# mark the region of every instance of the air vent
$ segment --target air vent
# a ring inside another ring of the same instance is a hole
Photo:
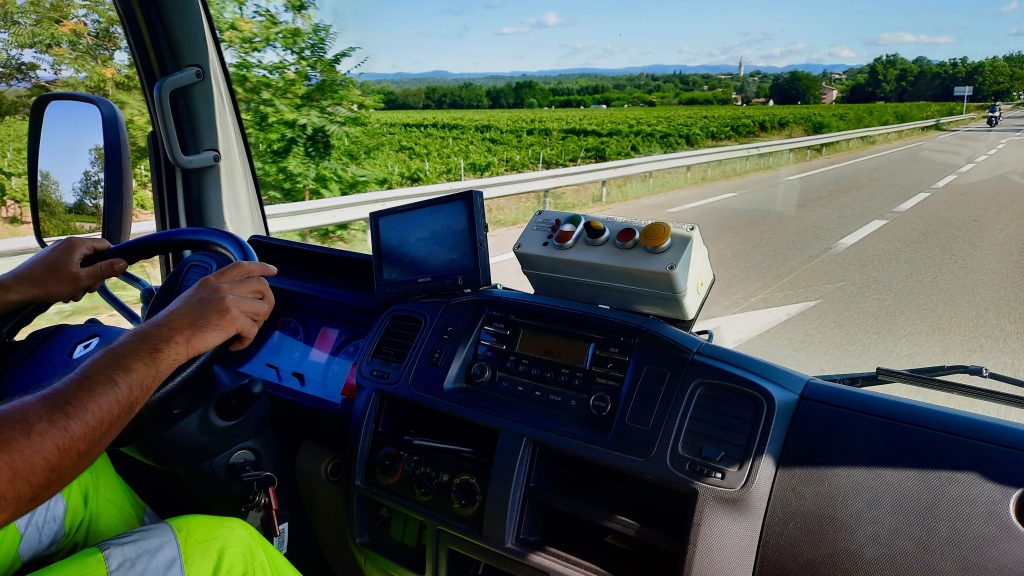
[[[720,384],[705,384],[696,393],[680,439],[679,451],[684,455],[719,468],[735,471],[747,468],[763,420],[764,406],[763,401],[759,396],[735,386]]]
[[[373,360],[394,364],[401,365],[406,361],[419,334],[423,324],[422,320],[416,317],[407,315],[394,315],[389,320],[379,339],[371,356]]]

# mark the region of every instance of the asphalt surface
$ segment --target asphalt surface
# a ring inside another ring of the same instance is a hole
[[[716,281],[697,325],[714,329],[717,343],[810,374],[870,371],[879,366],[902,368],[942,364],[980,364],[1002,374],[1024,376],[1024,111],[1008,114],[994,130],[981,124],[752,175],[693,187],[615,205],[599,213],[697,223],[710,250]],[[514,288],[532,290],[509,251],[520,231],[510,228],[491,233],[492,279]],[[880,390],[1024,422],[1024,411],[894,384]],[[988,387],[1001,387],[979,378],[961,381]]]

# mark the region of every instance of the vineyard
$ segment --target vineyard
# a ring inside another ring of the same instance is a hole
[[[358,166],[370,175],[378,190],[570,166],[767,139],[817,134],[906,122],[959,114],[959,105],[951,103],[916,103],[819,106],[731,107],[663,107],[657,108],[428,111],[378,111],[370,114],[370,122],[349,135],[358,149]]]

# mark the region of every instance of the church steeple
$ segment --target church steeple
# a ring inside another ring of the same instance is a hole
[[[745,71],[742,57],[740,57],[738,68],[738,71],[739,77],[743,77]]]

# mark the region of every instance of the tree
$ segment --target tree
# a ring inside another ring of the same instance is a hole
[[[39,174],[37,193],[37,198],[39,214],[39,225],[42,236],[46,238],[75,234],[79,232],[79,227],[74,218],[69,212],[64,201],[59,181],[49,172],[42,169]]]
[[[750,77],[745,76],[739,81],[735,91],[740,98],[743,104],[749,104],[753,99],[757,97],[757,91],[758,89],[757,82],[753,81]]]
[[[361,95],[355,81],[347,72],[362,64],[353,60],[358,49],[354,47],[334,49],[337,34],[331,25],[317,19],[316,2],[312,0],[211,0],[210,5],[231,68],[232,78],[264,197],[270,203],[333,196],[366,190],[371,187],[374,176],[358,168],[360,157],[355,129],[366,121],[361,112],[373,104]]]
[[[89,151],[89,165],[83,172],[80,178],[72,187],[74,201],[72,205],[72,211],[76,214],[92,216],[98,219],[102,216],[102,207],[104,187],[104,149],[102,145],[95,145]]]
[[[1009,65],[1002,58],[994,57],[980,61],[975,64],[975,99],[987,101],[1002,100],[1008,99],[1014,91],[1013,86],[1013,78]]]
[[[820,80],[816,75],[799,71],[792,71],[774,80],[770,89],[770,95],[776,104],[815,104],[820,103]]]
[[[151,124],[134,66],[130,58],[118,15],[109,0],[24,0],[20,1],[0,1],[0,84],[22,90],[17,97],[24,101],[23,114],[27,113],[27,101],[39,93],[57,90],[72,90],[102,95],[117,104],[125,117],[137,191],[134,202],[141,207],[152,207],[151,190],[148,171],[137,169],[148,161],[147,137]]]

